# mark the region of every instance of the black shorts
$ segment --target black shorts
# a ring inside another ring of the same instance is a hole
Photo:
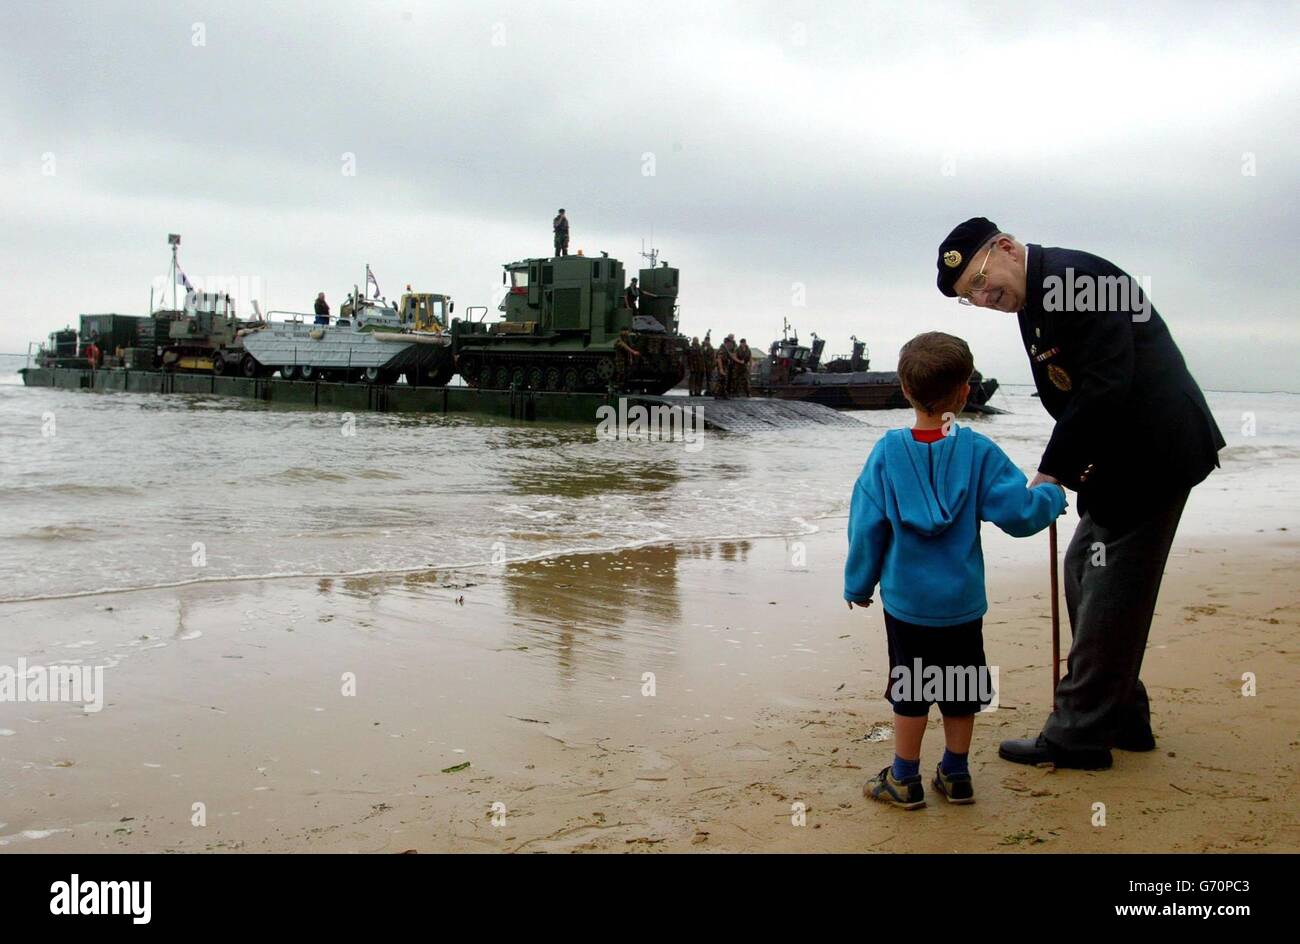
[[[975,714],[992,700],[994,693],[993,680],[985,659],[982,635],[982,618],[952,626],[928,626],[913,624],[897,619],[885,609],[884,614],[888,643],[890,674],[886,684],[885,696],[898,715],[918,717],[927,716],[931,704],[938,704],[942,715],[956,717]]]

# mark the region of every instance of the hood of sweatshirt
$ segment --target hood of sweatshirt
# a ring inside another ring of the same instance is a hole
[[[959,516],[968,498],[974,447],[974,433],[955,425],[951,434],[934,443],[922,443],[914,440],[909,430],[891,430],[885,437],[883,473],[890,504],[895,506],[898,522],[925,536],[937,535],[947,530]]]

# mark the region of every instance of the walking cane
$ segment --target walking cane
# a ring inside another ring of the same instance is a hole
[[[1058,579],[1058,548],[1056,523],[1053,521],[1049,526],[1050,564],[1051,615],[1052,631],[1052,679],[1053,705],[1055,710],[1055,697],[1060,678],[1060,635]]]

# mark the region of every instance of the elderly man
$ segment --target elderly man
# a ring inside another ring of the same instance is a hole
[[[1037,738],[1003,741],[999,756],[1012,762],[1089,769],[1109,768],[1112,748],[1133,751],[1154,750],[1147,694],[1139,676],[1164,567],[1189,491],[1216,467],[1224,440],[1171,335],[1140,284],[1107,260],[1084,252],[1021,243],[982,216],[959,224],[939,246],[937,284],[942,293],[962,303],[1018,315],[1020,331],[1041,401],[1056,422],[1032,483],[1055,482],[1077,491],[1080,522],[1065,554],[1064,572],[1066,604],[1073,635],[1066,674],[1057,688],[1055,707]]]

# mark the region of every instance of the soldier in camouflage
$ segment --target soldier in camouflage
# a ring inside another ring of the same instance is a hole
[[[728,346],[729,342],[734,345],[734,340],[729,336],[718,348],[716,353],[715,364],[714,396],[718,398],[728,398],[732,390],[732,369],[733,365],[732,352]]]
[[[707,333],[701,345],[701,352],[704,362],[704,373],[701,394],[712,394],[714,389],[716,366],[716,353],[711,343],[711,331]]]
[[[569,236],[569,223],[564,209],[560,208],[553,222],[555,257],[568,256]]]
[[[750,373],[752,358],[752,354],[746,339],[742,338],[735,354],[736,394],[747,398],[751,396],[750,379]]]
[[[631,373],[633,361],[640,357],[641,353],[633,345],[629,330],[626,326],[621,331],[619,337],[615,343],[616,369],[617,367],[616,378],[619,383],[625,383]]]
[[[739,363],[736,356],[737,347],[734,334],[728,334],[719,350],[720,373],[719,386],[727,397],[736,395]]]
[[[700,396],[703,391],[704,378],[707,372],[703,353],[698,336],[692,339],[687,355],[687,360],[689,391],[690,396]]]

